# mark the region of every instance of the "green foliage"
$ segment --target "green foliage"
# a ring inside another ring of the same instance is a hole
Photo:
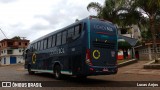
[[[122,3],[121,0],[105,0],[104,5],[103,6],[97,2],[90,2],[92,3],[88,4],[87,9],[90,10],[91,8],[95,10],[97,12],[97,16],[100,18],[101,18],[105,19],[114,23],[116,23],[118,18],[117,15],[117,9],[121,4]]]
[[[98,14],[97,16],[100,18],[101,16],[103,6],[97,2],[91,2],[89,5],[88,3],[87,10],[90,10],[91,8],[95,10]]]
[[[11,38],[12,39],[21,40],[20,36],[13,36],[15,37]]]
[[[151,31],[143,31],[142,30],[141,35],[144,41],[151,40],[152,38],[152,36]]]
[[[123,28],[127,26],[130,26],[134,24],[138,25],[141,31],[141,33],[143,40],[151,40],[152,37],[153,41],[156,41],[155,36],[156,38],[156,34],[160,32],[160,0],[105,0],[103,7],[101,4],[92,2],[89,4],[87,8],[88,10],[92,8],[98,13],[97,16],[104,19],[108,20],[118,25],[118,26]]]
[[[125,49],[131,48],[132,47],[128,42],[124,41],[119,41],[118,44],[118,48]]]

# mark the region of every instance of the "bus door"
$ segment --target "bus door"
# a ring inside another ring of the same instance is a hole
[[[77,68],[80,68],[82,63],[81,57],[82,49],[81,43],[82,39],[81,41],[80,39],[82,28],[82,24],[78,24],[74,26],[74,28],[69,29],[68,34],[67,38],[68,36],[68,47],[69,61],[69,69],[74,72],[78,72],[76,71],[80,69]]]

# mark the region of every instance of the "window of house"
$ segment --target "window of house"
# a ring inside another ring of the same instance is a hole
[[[25,43],[25,47],[26,46],[29,44]]]
[[[10,46],[8,47],[13,46],[13,42],[8,42],[7,45]]]
[[[62,37],[61,33],[58,33],[57,36],[56,42],[56,46],[61,45],[61,35]]]
[[[64,31],[62,34],[62,44],[65,44],[66,43],[67,31]]]
[[[13,50],[7,50],[7,54],[13,54]]]
[[[51,35],[48,39],[48,48],[51,48],[52,44],[52,37]]]
[[[21,42],[19,42],[19,45],[21,45]]]
[[[127,34],[127,29],[121,29],[121,34]]]
[[[20,54],[21,53],[21,49],[19,49]]]

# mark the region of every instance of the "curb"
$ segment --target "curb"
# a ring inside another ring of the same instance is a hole
[[[121,62],[123,63],[118,64],[118,67],[121,67],[126,66],[131,64],[136,63],[139,61],[135,59],[132,59],[125,62]]]
[[[155,60],[151,61],[143,65],[143,68],[146,69],[160,69],[160,64],[154,64],[153,65],[154,61]]]
[[[0,65],[0,67],[12,66],[20,65],[24,65],[24,63],[15,63],[17,64],[12,64],[4,65]]]

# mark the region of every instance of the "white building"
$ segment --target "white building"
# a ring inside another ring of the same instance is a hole
[[[0,42],[0,64],[3,65],[7,65],[19,63],[23,63],[24,62],[23,57],[23,50],[28,46],[29,42],[29,40],[23,40],[9,39],[5,39],[1,41]]]
[[[118,34],[121,36],[123,36],[129,39],[129,38],[132,39],[138,39],[136,40],[140,39],[141,35],[139,27],[136,25],[132,25],[131,27],[121,28],[118,29]],[[125,59],[123,58],[126,57],[125,55],[124,57],[124,52],[127,51],[127,57],[129,59],[133,57],[133,53],[132,49],[134,48],[119,48],[118,53],[118,57],[116,57],[120,60],[121,60]],[[125,42],[125,40],[124,39],[120,39],[117,41],[121,42]]]

